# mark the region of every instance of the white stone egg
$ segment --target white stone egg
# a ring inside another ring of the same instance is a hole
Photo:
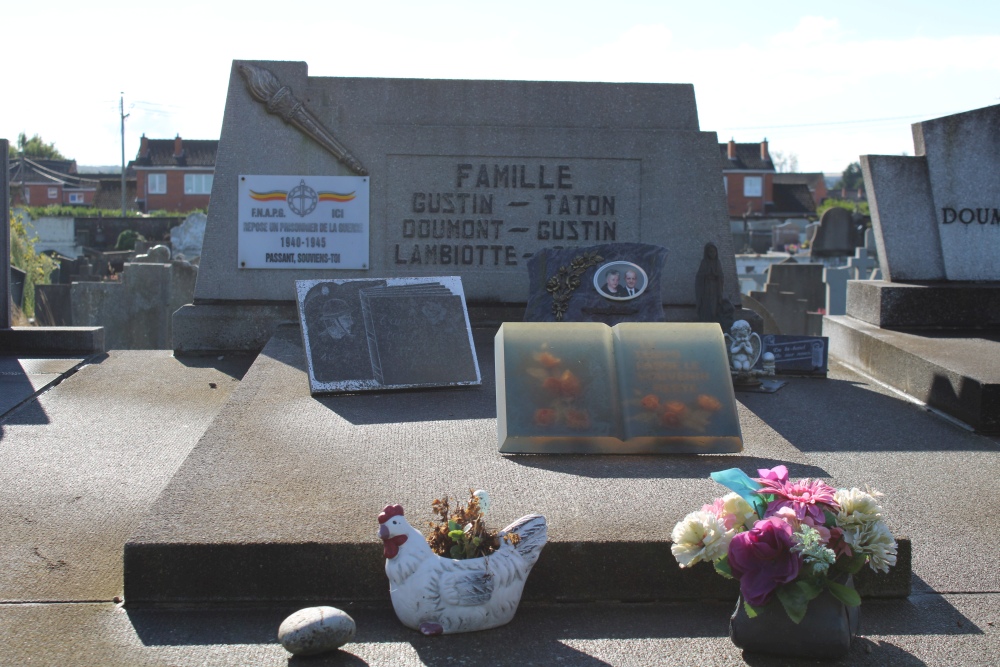
[[[354,639],[356,632],[356,624],[352,617],[342,610],[327,606],[304,608],[287,617],[281,624],[278,631],[278,639],[285,649],[294,655],[313,655],[335,650]]]

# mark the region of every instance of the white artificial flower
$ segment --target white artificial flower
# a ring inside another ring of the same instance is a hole
[[[869,555],[869,565],[873,570],[887,573],[890,567],[895,566],[897,558],[897,544],[887,526],[881,521],[870,527],[868,531],[870,535],[867,540],[865,550]]]
[[[853,552],[857,554],[866,554],[869,558],[869,565],[875,571],[888,572],[889,568],[896,564],[897,544],[885,523],[881,521],[867,524],[857,524],[844,527],[844,539],[851,547]]]
[[[835,492],[834,497],[840,508],[837,518],[838,525],[846,530],[848,526],[873,524],[881,519],[882,509],[873,496],[857,488],[853,488],[849,490],[841,489]]]
[[[722,518],[725,524],[729,529],[733,529],[737,532],[741,531],[745,528],[751,528],[757,519],[756,513],[752,506],[738,494],[734,492],[726,495],[722,498]]]
[[[672,545],[671,550],[681,568],[689,567],[703,560],[711,562],[720,559],[728,553],[729,543],[735,531],[727,531],[720,518],[713,513],[705,511],[697,511],[689,514],[675,526],[671,534]]]

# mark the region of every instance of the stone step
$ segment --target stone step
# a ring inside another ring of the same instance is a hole
[[[879,327],[851,316],[824,317],[824,334],[830,338],[830,354],[881,381],[965,423],[981,433],[1000,434],[1000,333],[996,330],[897,330]]]
[[[501,455],[497,450],[493,341],[496,328],[475,329],[474,336],[484,384],[475,388],[316,397],[310,395],[299,328],[281,326],[124,548],[125,600],[130,604],[260,601],[388,601],[388,589],[376,516],[386,504],[401,503],[412,525],[426,529],[432,499],[447,494],[465,499],[469,488],[486,488],[492,495],[489,519],[497,529],[530,512],[547,516],[550,540],[526,584],[524,600],[565,601],[704,599],[736,598],[735,584],[716,575],[709,565],[680,571],[670,552],[669,536],[675,521],[726,491],[708,478],[712,471],[738,466],[749,472],[785,462],[793,477],[828,477],[825,470],[781,438],[755,437],[742,455],[667,456]],[[908,595],[911,577],[909,540],[901,539],[899,565],[888,575],[862,575],[857,583],[863,595],[888,597]],[[757,416],[739,404],[741,422],[761,425]]]

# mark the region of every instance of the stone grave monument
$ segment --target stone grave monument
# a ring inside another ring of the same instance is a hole
[[[772,235],[771,248],[776,251],[786,251],[787,246],[792,245],[798,245],[802,242],[801,233],[801,228],[799,224],[793,221],[787,221],[787,222],[777,225],[772,230]]]
[[[640,242],[671,248],[659,293],[667,321],[695,320],[695,277],[706,242],[718,247],[727,300],[739,306],[739,289],[722,181],[718,177],[717,136],[700,129],[691,85],[380,79],[309,76],[304,62],[235,61],[232,68],[194,303],[175,313],[174,351],[193,353],[262,349],[279,322],[295,320],[295,280],[461,276],[473,321],[497,323],[523,307],[529,292],[527,262],[542,249]]]
[[[914,157],[869,155],[861,157],[883,280],[854,280],[848,282],[846,315],[824,319],[824,333],[830,336],[831,353],[928,404],[984,432],[1000,432],[1000,317],[1000,137],[1000,105],[913,124]]]
[[[857,224],[852,213],[842,207],[833,207],[824,212],[820,220],[818,227],[814,228],[814,235],[809,239],[810,245],[810,254],[814,257],[827,257],[850,256],[854,253],[856,245],[855,240],[856,235],[855,228]]]

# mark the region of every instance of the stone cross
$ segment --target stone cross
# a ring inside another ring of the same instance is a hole
[[[846,315],[846,300],[847,282],[852,273],[852,269],[847,267],[825,267],[823,275],[823,279],[826,286],[826,315]]]
[[[848,260],[849,267],[853,270],[855,279],[864,280],[871,279],[873,270],[878,268],[878,261],[870,257],[867,247],[860,247],[855,249],[855,256]]]

